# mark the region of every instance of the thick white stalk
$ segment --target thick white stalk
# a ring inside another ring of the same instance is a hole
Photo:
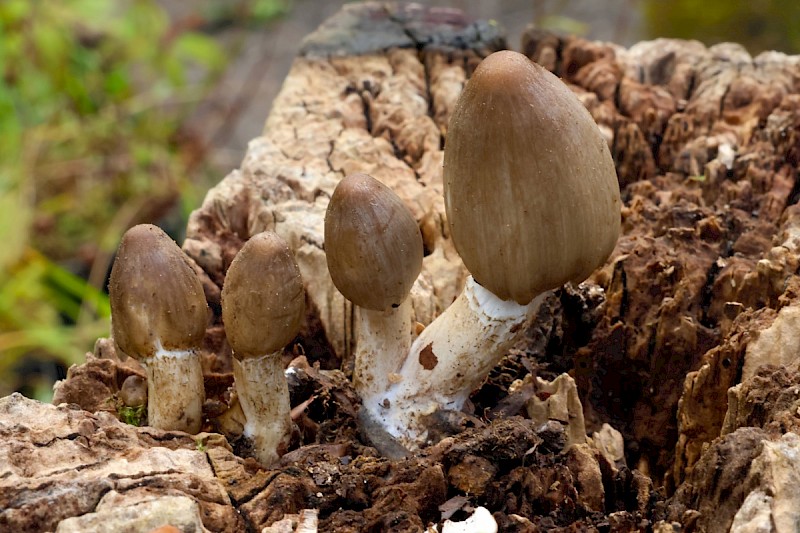
[[[368,410],[373,415],[379,411],[390,385],[396,378],[402,364],[409,352],[413,338],[412,309],[410,296],[402,302],[399,307],[381,311],[359,308],[356,338],[355,363],[353,378],[354,388],[362,400],[362,408]]]
[[[274,463],[287,450],[291,434],[290,403],[288,387],[284,374],[281,355],[281,351],[257,357],[240,360],[234,357],[233,364],[236,391],[246,419],[243,436],[250,441],[255,457],[265,468]]]
[[[191,434],[199,433],[202,425],[202,409],[204,401],[204,384],[202,368],[199,356],[193,351],[168,351],[159,346],[154,356],[143,361],[147,375],[148,399],[148,424],[159,429],[184,431]]]
[[[538,295],[529,305],[520,305],[515,302],[502,300],[476,283],[470,275],[463,291],[448,309],[428,326],[412,344],[409,355],[399,373],[399,382],[389,388],[376,420],[388,434],[394,437],[409,450],[414,450],[426,443],[429,416],[438,411],[460,410],[471,392],[476,389],[524,331],[526,323],[535,314],[545,294]]]

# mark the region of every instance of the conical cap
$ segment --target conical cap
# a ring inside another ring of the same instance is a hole
[[[129,229],[123,236],[111,273],[109,285],[113,338],[121,350],[130,356],[139,359],[150,357],[155,354],[159,343],[166,350],[186,350],[199,347],[204,336],[208,318],[208,308],[201,282],[183,252],[172,239],[158,227],[146,223]]]
[[[614,248],[620,230],[620,194],[614,166],[607,144],[590,115],[569,88],[550,72],[516,52],[502,51],[490,55],[477,68],[458,100],[449,124],[444,155],[444,186],[447,217],[455,246],[475,280],[501,298],[527,304],[538,294],[572,280],[581,281],[602,264]]]
[[[237,358],[256,357],[275,352],[285,347],[298,333],[305,318],[305,293],[299,267],[287,243],[274,232],[266,231],[251,237],[237,254],[227,271],[222,292],[222,314],[227,339]]]
[[[423,245],[420,229],[407,207],[393,191],[377,180],[365,174],[353,174],[343,179],[337,186],[331,198],[325,217],[325,249],[329,271],[336,287],[345,297],[360,307],[375,310],[383,310],[398,306],[404,301],[421,270],[423,251]]]

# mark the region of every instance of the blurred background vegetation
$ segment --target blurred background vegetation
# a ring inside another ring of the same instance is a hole
[[[109,313],[105,282],[120,235],[134,223],[158,223],[180,242],[189,212],[199,204],[206,190],[230,168],[215,168],[208,162],[209,136],[198,135],[186,124],[197,121],[197,108],[218,93],[221,76],[239,54],[242,41],[219,38],[219,28],[236,26],[268,30],[276,20],[301,17],[323,3],[328,13],[343,3],[324,0],[267,0],[205,1],[181,5],[183,15],[176,19],[165,0],[1,0],[0,5],[0,397],[14,390],[47,401],[54,380],[63,377],[68,365],[81,362],[97,338],[109,334]],[[753,53],[772,48],[796,54],[800,47],[800,2],[793,0],[660,0],[508,0],[491,8],[516,14],[523,10],[541,26],[630,44],[639,39],[663,36],[698,39],[708,44],[728,40],[744,43]],[[471,12],[478,2],[424,2],[428,4],[449,4]],[[606,3],[605,15],[599,17],[593,12]]]
[[[288,4],[274,0],[213,4],[190,23],[177,24],[155,0],[3,0],[0,4],[0,252],[0,396],[14,390],[45,400],[51,396],[52,379],[62,377],[67,366],[81,361],[97,337],[109,334],[109,306],[104,284],[119,237],[129,226],[142,222],[157,222],[178,238],[189,211],[197,205],[214,179],[204,161],[205,148],[181,125],[213,87],[226,65],[226,50],[203,30],[245,19],[249,24],[280,15]]]
[[[693,0],[647,0],[642,5],[644,10],[647,34],[652,37],[660,36],[699,40],[707,44],[712,44],[729,41],[741,43],[754,55],[764,50],[776,50],[797,55],[800,50],[800,4],[797,0],[707,0],[700,2]]]

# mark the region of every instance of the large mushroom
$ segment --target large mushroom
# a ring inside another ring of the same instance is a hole
[[[236,390],[246,420],[243,435],[249,442],[254,456],[265,467],[275,462],[287,449],[291,437],[290,399],[281,356],[284,348],[298,333],[305,316],[305,293],[299,268],[286,242],[274,232],[267,231],[251,237],[237,254],[227,271],[222,292],[222,313],[226,336],[234,355],[233,365]]]
[[[201,364],[197,351],[203,340],[208,319],[208,308],[201,283],[188,259],[174,241],[156,226],[144,224],[129,229],[123,236],[110,276],[109,291],[112,316],[112,336],[119,349],[124,353],[139,360],[146,368],[148,397],[148,424],[157,428],[198,433],[202,424],[202,408],[204,400],[204,384]]]
[[[343,295],[357,306],[356,342],[353,381],[355,389],[362,399],[362,415],[380,416],[385,407],[385,395],[410,350],[414,332],[410,291],[421,270],[423,253],[423,243],[419,227],[408,209],[392,190],[367,174],[359,173],[344,177],[333,192],[325,217],[325,245],[327,261],[333,283]]]
[[[620,194],[614,166],[607,144],[588,112],[568,87],[548,71],[517,52],[501,51],[488,56],[477,68],[459,98],[450,120],[444,153],[444,189],[446,210],[452,239],[471,275],[457,300],[417,337],[399,374],[401,379],[386,396],[390,408],[383,419],[384,429],[411,450],[427,442],[429,428],[439,411],[460,410],[468,397],[515,342],[547,292],[569,281],[581,282],[605,261],[615,246],[620,227]]]

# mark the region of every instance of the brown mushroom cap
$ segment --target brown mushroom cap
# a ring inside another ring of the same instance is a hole
[[[158,227],[146,223],[129,229],[123,236],[110,276],[109,291],[112,319],[112,329],[114,340],[123,352],[140,360],[152,357],[160,344],[165,350],[185,350],[197,348],[203,340],[208,318],[208,308],[201,282],[183,252],[172,239]]]
[[[446,211],[454,244],[475,280],[501,298],[527,304],[538,294],[572,280],[582,280],[603,263],[614,248],[620,229],[620,194],[614,166],[608,147],[591,116],[568,87],[550,72],[516,52],[502,51],[490,55],[478,66],[458,100],[450,120],[444,155],[444,186]]]
[[[305,317],[305,292],[299,268],[287,243],[274,232],[265,231],[250,238],[234,258],[227,272],[222,292],[222,314],[227,338],[237,358],[258,357],[275,352],[285,347],[298,333]]]
[[[328,267],[334,284],[344,296],[358,306],[373,310],[383,310],[398,306],[405,300],[421,270],[423,251],[422,237],[418,225],[406,206],[393,191],[377,180],[366,174],[358,173],[346,177],[336,186],[327,209],[325,220],[325,248]]]

